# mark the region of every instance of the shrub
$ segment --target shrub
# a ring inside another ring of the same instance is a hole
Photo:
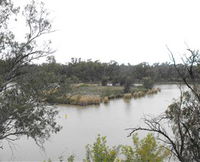
[[[127,77],[124,84],[124,93],[126,93],[130,92],[131,85],[131,81],[130,77]]]
[[[162,162],[169,157],[170,153],[170,151],[166,148],[158,143],[155,138],[152,134],[149,134],[144,138],[140,140],[137,134],[136,134],[134,135],[133,136],[133,146],[127,146],[123,145],[115,146],[111,148],[107,145],[106,137],[101,137],[99,134],[98,136],[95,143],[92,145],[87,145],[86,148],[87,152],[86,153],[86,159],[84,159],[84,162]]]
[[[125,161],[128,162],[136,161],[139,162],[162,162],[170,155],[170,151],[163,146],[158,143],[155,138],[152,134],[149,134],[144,138],[140,140],[137,135],[136,133],[134,136],[133,134],[133,141],[134,147],[126,146],[122,146],[122,153],[125,157]]]
[[[144,88],[151,89],[152,88],[154,84],[153,80],[149,77],[145,77],[144,79],[143,77],[143,84]]]
[[[101,81],[101,85],[103,86],[107,86],[108,81],[108,77],[103,77]]]
[[[87,145],[86,148],[87,153],[86,154],[86,159],[83,161],[88,162],[114,162],[117,157],[119,150],[120,149],[115,147],[109,148],[111,147],[107,146],[106,136],[102,137],[99,135],[98,136],[95,143],[92,145]]]

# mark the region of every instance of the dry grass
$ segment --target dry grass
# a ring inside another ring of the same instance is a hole
[[[147,91],[147,95],[157,94],[157,93],[161,91],[160,88],[155,88],[157,89],[154,88],[152,89],[151,89]]]
[[[69,100],[70,102],[70,104],[85,106],[88,105],[96,105],[101,103],[101,98],[99,96],[89,95],[73,95],[75,96],[71,96]]]
[[[103,98],[103,102],[106,103],[110,102],[109,101],[109,100],[108,96],[107,96]]]
[[[134,98],[138,98],[143,97],[147,94],[146,93],[145,91],[137,91],[139,92],[134,92],[133,95]]]
[[[131,99],[132,98],[132,94],[131,93],[127,93],[123,95],[123,98],[126,99]]]

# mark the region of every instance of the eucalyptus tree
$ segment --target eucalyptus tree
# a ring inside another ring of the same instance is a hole
[[[16,5],[16,1],[6,0],[1,0],[0,3],[0,141],[3,146],[3,140],[13,141],[18,139],[23,135],[33,138],[40,147],[46,139],[48,139],[51,133],[55,133],[59,131],[61,127],[55,122],[55,117],[57,113],[52,107],[48,107],[44,102],[43,93],[50,85],[47,78],[38,70],[35,65],[31,65],[34,60],[47,56],[53,52],[50,47],[51,41],[46,40],[45,35],[52,32],[51,24],[48,18],[49,14],[42,3],[34,1],[29,1],[30,3],[21,8]],[[17,27],[21,27],[23,29],[17,31],[21,33],[19,38],[15,36],[20,33],[15,33]]]
[[[200,162],[200,97],[199,76],[200,54],[198,50],[193,50],[187,49],[190,55],[184,59],[180,69],[180,63],[178,66],[176,63],[172,53],[171,54],[174,64],[174,66],[182,81],[187,88],[187,92],[181,89],[181,93],[180,98],[176,100],[171,104],[168,107],[165,113],[155,118],[151,119],[145,119],[146,127],[141,127],[133,128],[131,134],[137,131],[148,131],[153,132],[158,134],[160,140],[166,144],[170,148],[172,153],[178,160],[182,162],[191,161]],[[165,126],[168,125],[168,127]]]

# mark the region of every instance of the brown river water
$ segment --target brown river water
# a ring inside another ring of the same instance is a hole
[[[158,85],[155,87],[160,87],[162,91],[158,93],[158,94],[137,99],[132,99],[128,102],[126,102],[122,99],[111,100],[108,104],[102,104],[99,106],[92,106],[80,107],[68,105],[61,105],[57,106],[59,113],[57,120],[58,123],[64,127],[58,134],[52,135],[50,139],[46,142],[44,146],[45,150],[40,149],[34,142],[32,139],[28,139],[24,137],[12,144],[11,145],[11,149],[8,144],[4,141],[4,149],[0,151],[0,161],[41,161],[50,159],[54,160],[58,160],[60,156],[67,157],[72,154],[76,156],[74,161],[81,161],[85,156],[85,146],[94,142],[98,134],[103,136],[107,136],[107,140],[109,145],[127,144],[131,145],[132,142],[131,137],[126,136],[131,132],[124,129],[130,128],[142,125],[144,116],[149,115],[155,116],[160,114],[164,112],[169,104],[172,103],[173,99],[179,97],[180,91],[177,85],[170,84],[172,85]]]

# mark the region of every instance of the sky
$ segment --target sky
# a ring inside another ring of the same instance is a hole
[[[166,44],[174,54],[177,60],[184,56],[187,48],[196,49],[200,49],[200,0],[56,0],[43,0],[45,3],[51,14],[53,27],[57,31],[51,35],[54,49],[56,49],[55,57],[57,62],[64,63],[70,61],[72,57],[81,58],[84,60],[90,59],[95,60],[99,60],[102,62],[109,62],[110,60],[114,60],[120,63],[126,63],[137,64],[143,62],[148,62],[151,64],[157,62],[170,62],[169,52],[166,47]]]

